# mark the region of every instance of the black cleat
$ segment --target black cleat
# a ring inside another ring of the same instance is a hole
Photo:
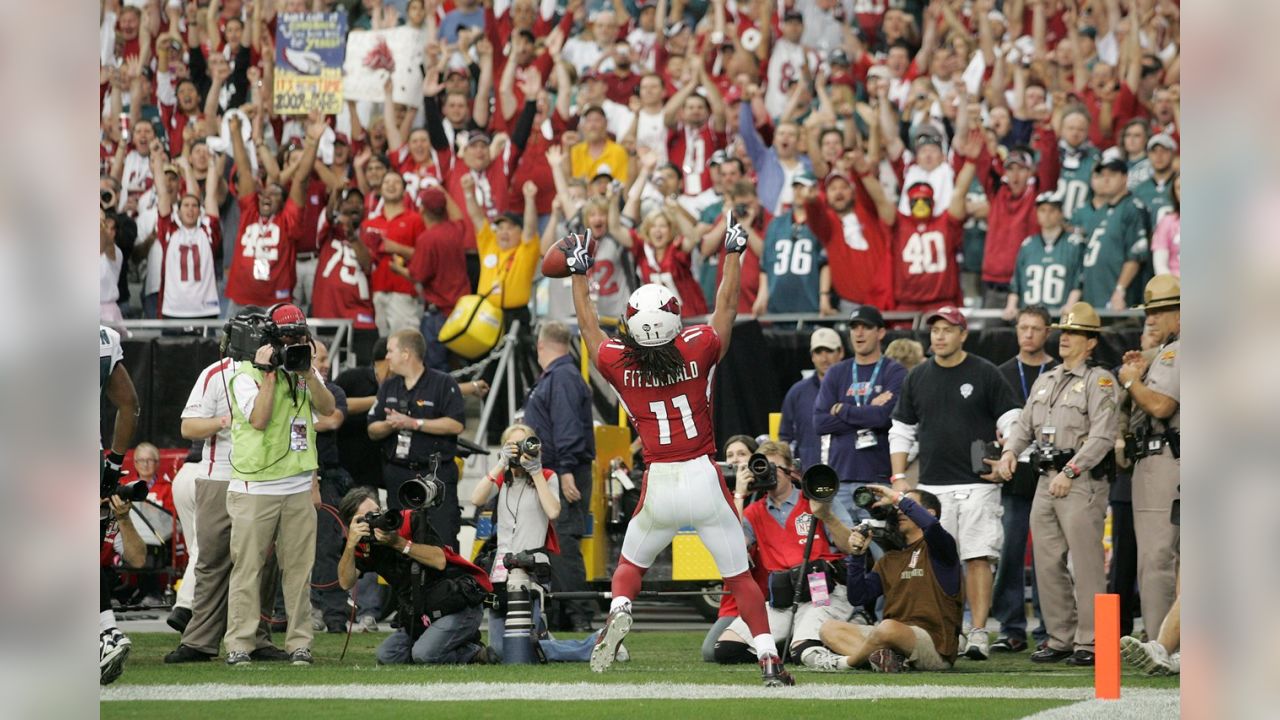
[[[184,644],[180,644],[176,649],[165,655],[164,660],[164,664],[178,664],[183,663],[206,662],[214,659],[215,655],[200,651]]]
[[[777,655],[766,655],[759,660],[764,686],[769,687],[794,686],[795,681],[792,675],[784,669],[782,660]]]
[[[1043,649],[1031,654],[1029,658],[1032,662],[1045,664],[1050,663],[1057,663],[1073,656],[1072,650],[1060,650],[1054,649],[1046,645]]]

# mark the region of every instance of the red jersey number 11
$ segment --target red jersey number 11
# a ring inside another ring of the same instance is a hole
[[[668,445],[672,443],[671,432],[671,425],[665,401],[654,401],[649,404],[649,408],[657,420],[659,431],[659,445]],[[674,409],[679,411],[680,420],[683,425],[686,436],[690,439],[698,437],[698,431],[693,421],[692,412],[687,396],[683,394],[670,399],[670,402]]]

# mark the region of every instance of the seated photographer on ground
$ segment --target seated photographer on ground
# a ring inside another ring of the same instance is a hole
[[[339,505],[340,518],[349,527],[347,542],[338,566],[339,585],[349,591],[363,572],[376,572],[390,584],[401,626],[378,647],[376,654],[378,664],[444,664],[489,663],[497,657],[480,643],[479,627],[483,616],[482,601],[492,587],[485,572],[452,551],[431,526],[422,510],[383,511],[379,504],[377,490],[359,486],[346,494]],[[424,615],[431,623],[424,627]]]
[[[496,550],[490,575],[499,603],[489,614],[489,645],[502,656],[507,612],[507,584],[509,571],[517,568],[525,570],[531,582],[546,588],[550,577],[549,554],[559,553],[553,521],[560,515],[559,483],[556,473],[541,466],[541,442],[529,427],[522,424],[513,424],[504,431],[499,462],[475,487],[471,500],[478,508],[488,504],[493,488],[498,490],[494,519],[496,534]],[[547,661],[588,661],[596,639],[595,634],[581,640],[540,640],[539,645]],[[536,634],[540,635],[543,624],[540,594],[536,588],[530,587],[532,624]]]
[[[848,552],[851,520],[843,505],[811,501],[801,492],[799,472],[794,468],[790,447],[777,441],[761,444],[748,469],[754,479],[749,490],[764,489],[766,496],[748,505],[743,512],[743,530],[758,565],[769,573],[768,612],[771,633],[776,637],[790,637],[791,660],[816,669],[836,670],[839,658],[821,645],[819,630],[827,620],[847,620],[853,612],[844,587],[845,573],[842,553]],[[715,659],[722,663],[757,663],[745,622],[740,618],[733,621],[715,645]],[[802,566],[811,522],[819,522],[814,531],[807,574]],[[768,463],[758,462],[762,455]]]
[[[875,600],[881,594],[885,595],[884,619],[873,627],[831,620],[820,629],[823,644],[842,655],[839,668],[856,668],[868,665],[877,672],[899,672],[908,667],[917,670],[942,670],[951,668],[958,654],[958,636],[962,622],[963,594],[961,566],[954,538],[938,522],[942,507],[935,494],[915,489],[905,494],[880,485],[867,485],[867,489],[881,498],[877,504],[897,507],[897,527],[904,537],[904,547],[886,551],[869,572],[863,559],[872,539],[864,525],[854,529],[849,540],[851,556],[848,566],[848,600],[855,605]]]

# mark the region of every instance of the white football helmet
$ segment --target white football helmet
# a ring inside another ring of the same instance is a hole
[[[682,329],[680,299],[667,287],[652,282],[637,288],[629,297],[625,318],[629,334],[642,346],[650,347],[662,345],[672,341]]]

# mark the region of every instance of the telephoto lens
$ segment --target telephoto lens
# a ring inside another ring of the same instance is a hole
[[[398,531],[401,525],[402,518],[400,512],[373,512],[367,513],[363,516],[363,520],[369,525],[371,531],[377,529],[383,530],[384,532],[391,533]]]

